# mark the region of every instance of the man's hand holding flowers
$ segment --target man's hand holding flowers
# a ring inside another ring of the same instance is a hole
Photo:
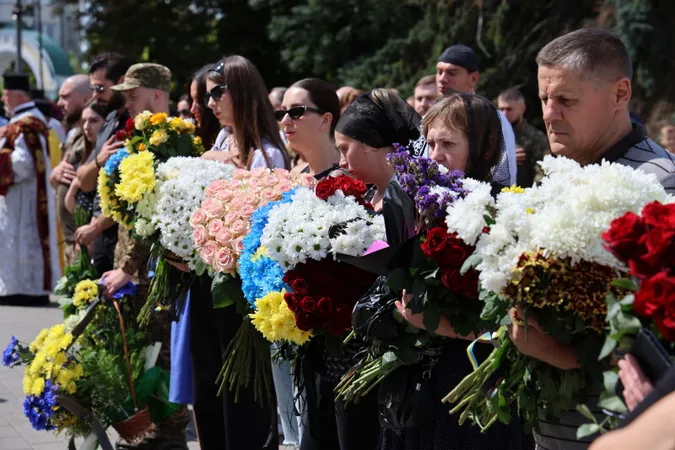
[[[521,353],[539,360],[563,370],[568,370],[580,367],[571,345],[563,344],[559,342],[544,331],[531,312],[527,316],[521,307],[510,309],[509,313],[512,323],[509,327],[509,337]]]

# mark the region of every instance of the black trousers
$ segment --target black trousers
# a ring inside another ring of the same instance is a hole
[[[192,288],[191,305],[191,349],[193,372],[194,398],[194,411],[201,450],[278,450],[277,412],[275,398],[268,407],[262,408],[254,399],[252,389],[242,390],[239,396],[239,402],[235,403],[233,394],[225,390],[222,396],[217,396],[218,386],[216,380],[223,363],[223,352],[237,331],[242,320],[233,307],[213,309],[210,288],[211,279],[205,276],[196,280]]]
[[[333,391],[338,383],[327,380],[319,375],[315,374],[316,385],[306,384],[309,417],[303,418],[308,422],[304,424],[301,442],[301,450],[375,450],[377,446],[380,428],[378,416],[377,395],[377,389],[373,390],[357,404],[352,403],[347,406],[341,401],[336,400]]]

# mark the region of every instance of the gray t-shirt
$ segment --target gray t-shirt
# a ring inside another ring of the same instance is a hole
[[[675,194],[675,157],[658,145],[648,137],[642,125],[634,123],[633,130],[616,144],[595,163],[599,163],[604,160],[621,164],[656,175],[658,180],[668,193]],[[576,411],[569,411],[563,413],[557,422],[548,421],[540,416],[541,433],[535,433],[535,440],[538,450],[586,450],[596,436],[592,436],[580,441],[576,439],[576,430],[580,425],[591,422]],[[598,386],[594,391],[588,402],[588,406],[600,422],[604,417],[597,404],[602,387]]]

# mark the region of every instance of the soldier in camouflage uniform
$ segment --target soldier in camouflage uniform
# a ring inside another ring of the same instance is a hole
[[[164,66],[146,63],[133,65],[129,68],[122,83],[111,88],[125,94],[127,107],[132,118],[145,109],[154,113],[169,112],[169,94],[171,82],[171,72]],[[130,280],[140,285],[136,301],[135,310],[139,312],[147,297],[149,284],[148,263],[150,256],[150,248],[146,242],[132,238],[129,231],[119,226],[118,242],[115,252],[115,265],[116,269],[106,274],[105,287],[108,292],[113,292]],[[159,449],[187,449],[186,438],[186,430],[189,420],[187,408],[183,406],[175,413],[158,425],[156,435],[140,444],[138,448]],[[157,365],[168,371],[170,367],[170,346],[171,318],[167,311],[153,313],[149,330],[151,340],[161,342],[162,346]]]
[[[523,187],[529,187],[540,180],[543,176],[543,172],[538,162],[542,160],[545,155],[550,153],[549,144],[545,133],[526,122],[524,115],[526,108],[525,100],[521,92],[516,89],[509,89],[500,94],[498,101],[498,107],[507,118],[512,125],[516,140],[517,178],[517,185]]]

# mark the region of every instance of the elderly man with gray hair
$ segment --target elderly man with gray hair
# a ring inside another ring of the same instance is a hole
[[[584,28],[560,37],[545,46],[537,55],[539,93],[551,152],[555,155],[567,157],[585,165],[608,161],[626,165],[655,175],[668,192],[675,193],[675,163],[672,156],[650,139],[641,125],[631,122],[629,107],[631,95],[632,62],[625,45],[618,36],[608,30]],[[564,370],[578,369],[579,363],[571,348],[532,326],[527,327],[523,324],[513,323],[510,328],[510,338],[522,353]],[[535,434],[536,448],[544,450],[586,450],[594,437],[579,440],[575,437],[577,426],[589,421],[574,411],[563,412],[558,421],[552,422],[546,419],[542,411],[540,432]],[[597,411],[598,395],[588,399],[591,410]]]

